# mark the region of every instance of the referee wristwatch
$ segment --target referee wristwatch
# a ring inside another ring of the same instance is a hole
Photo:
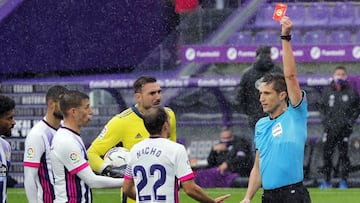
[[[285,40],[290,41],[292,39],[292,35],[282,35],[280,36],[281,40]]]

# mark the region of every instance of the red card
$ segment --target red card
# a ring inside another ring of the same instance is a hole
[[[281,20],[282,17],[285,16],[286,12],[287,6],[286,4],[277,3],[274,11],[273,18],[275,20]]]

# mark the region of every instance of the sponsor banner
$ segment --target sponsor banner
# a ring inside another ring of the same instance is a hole
[[[220,78],[165,78],[158,78],[157,80],[160,86],[164,88],[174,87],[172,88],[181,87],[232,87],[237,85],[240,81],[240,77],[222,77]],[[132,88],[134,80],[132,79],[114,79],[112,80],[91,80],[88,84],[89,88]]]
[[[246,62],[250,63],[253,62],[256,56],[256,50],[257,46],[232,46],[228,45],[224,46],[210,46],[188,45],[182,47],[182,61],[190,63],[190,62],[211,63],[217,62],[218,63],[231,63]],[[309,45],[293,45],[293,52],[297,62],[354,62],[360,60],[360,45],[315,45],[317,46]],[[272,59],[275,61],[280,62],[282,57],[282,51],[281,46],[271,46]]]
[[[234,87],[238,85],[240,81],[241,77],[218,77],[214,78],[158,78],[158,82],[162,88],[172,88],[193,87]],[[113,79],[111,80],[93,80],[89,81],[88,86],[93,89],[100,88],[132,88],[134,80],[132,79]],[[329,84],[331,80],[331,76],[299,76],[299,81],[301,85],[312,86],[321,86]]]

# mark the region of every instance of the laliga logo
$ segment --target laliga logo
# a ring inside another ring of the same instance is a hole
[[[70,160],[75,161],[78,159],[78,154],[76,152],[72,152],[70,155]]]
[[[31,147],[30,146],[27,150],[27,153],[26,154],[28,158],[32,158],[34,156],[34,152],[35,153],[33,148]]]

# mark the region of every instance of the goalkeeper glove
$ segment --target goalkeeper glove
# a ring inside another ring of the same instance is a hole
[[[126,167],[126,165],[124,165],[117,167],[110,165],[109,165],[105,167],[101,174],[105,176],[107,176],[115,178],[123,178],[125,173]]]

